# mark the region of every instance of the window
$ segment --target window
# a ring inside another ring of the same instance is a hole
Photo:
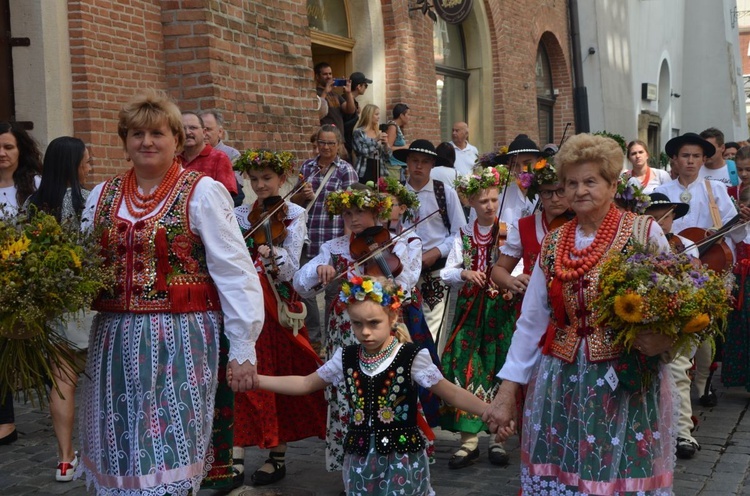
[[[440,121],[441,137],[442,141],[450,141],[453,122],[467,121],[468,96],[467,85],[469,73],[466,69],[466,62],[464,36],[461,25],[449,24],[439,18],[434,27],[433,45],[436,70],[436,84],[438,108],[438,113]]]
[[[346,0],[307,0],[307,15],[311,36],[313,65],[323,61],[331,65],[335,77],[346,77],[351,71],[351,53],[355,43],[354,39],[351,37],[348,6]]]
[[[536,71],[536,82],[538,113],[538,128],[540,143],[553,143],[554,135],[553,107],[554,109],[555,98],[549,59],[544,45],[540,43],[537,53],[535,73]]]

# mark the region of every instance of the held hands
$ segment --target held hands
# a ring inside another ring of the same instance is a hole
[[[486,274],[483,272],[467,270],[463,270],[461,273],[461,277],[464,281],[476,284],[483,287],[486,282]]]
[[[493,401],[483,414],[482,419],[489,427],[491,432],[496,434],[496,442],[504,442],[511,436],[516,433],[516,409],[515,390],[505,389],[501,386]]]
[[[227,382],[230,386],[233,392],[243,392],[255,389],[258,385],[258,377],[256,365],[251,364],[250,361],[246,361],[241,364],[240,365],[236,359],[232,359],[228,365],[226,375]]]
[[[530,277],[528,274],[520,274],[519,276],[511,278],[510,284],[507,289],[511,291],[516,294],[523,294],[527,289]]]
[[[329,265],[322,265],[317,268],[317,274],[321,284],[326,285],[336,276],[336,272],[333,266]]]

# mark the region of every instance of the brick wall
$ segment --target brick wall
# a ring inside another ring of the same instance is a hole
[[[554,109],[554,138],[560,140],[566,122],[573,122],[566,136],[574,135],[572,87],[572,78],[568,38],[567,2],[547,0],[484,0],[492,35],[495,61],[494,76],[494,104],[496,145],[507,145],[519,133],[527,134],[536,141],[538,137],[535,76],[535,65],[538,46],[543,39],[551,63],[554,87],[559,90]]]
[[[117,113],[125,102],[140,88],[152,87],[165,90],[164,52],[161,32],[160,7],[156,1],[126,0],[68,0],[72,79],[72,99],[75,135],[91,145],[95,163],[92,181],[98,182],[122,170],[125,164],[121,141],[117,135]]]
[[[91,144],[97,162],[93,179],[98,181],[124,169],[127,165],[116,130],[117,111],[140,88],[152,87],[169,91],[184,110],[198,111],[216,108],[224,112],[229,144],[239,149],[262,147],[295,151],[300,158],[308,157],[308,135],[317,126],[316,103],[312,81],[312,54],[305,2],[298,0],[69,0],[69,16],[75,134]],[[538,44],[543,38],[551,60],[555,86],[559,91],[554,114],[556,140],[561,136],[565,123],[573,120],[566,2],[551,0],[474,0],[484,2],[493,50],[493,66],[485,69],[493,76],[494,101],[483,104],[492,106],[495,144],[507,144],[521,131],[537,139],[535,61]],[[382,0],[387,86],[385,115],[390,115],[394,103],[405,102],[412,108],[408,135],[410,139],[424,137],[436,141],[439,137],[433,44],[433,22],[419,12],[410,13],[408,0]]]

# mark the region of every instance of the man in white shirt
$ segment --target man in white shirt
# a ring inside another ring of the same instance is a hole
[[[467,123],[463,122],[457,122],[453,125],[452,132],[452,139],[451,143],[454,147],[456,156],[454,166],[459,175],[464,175],[472,171],[479,154],[477,148],[468,142],[469,130]]]
[[[449,287],[443,283],[440,277],[440,269],[444,268],[454,237],[466,223],[465,218],[458,195],[452,187],[441,182],[430,178],[430,172],[435,165],[443,165],[443,158],[438,156],[432,143],[427,140],[419,139],[412,142],[408,149],[394,150],[394,156],[399,160],[406,162],[409,176],[406,188],[416,193],[420,202],[420,206],[415,219],[404,223],[404,228],[407,228],[432,214],[438,211],[416,227],[416,234],[421,238],[423,246],[422,259],[422,271],[418,284],[424,301],[423,310],[426,321],[438,349],[440,355],[447,339],[446,320],[447,301],[449,296]]]
[[[710,156],[706,156],[705,162],[699,173],[700,179],[708,179],[721,182],[727,187],[732,186],[738,186],[739,180],[734,161],[724,159],[725,144],[723,132],[716,128],[712,127],[700,132],[700,137],[704,139],[714,146],[716,152]]]
[[[666,153],[675,160],[678,172],[678,178],[656,188],[654,192],[666,194],[670,201],[690,204],[688,214],[674,221],[672,229],[677,234],[688,227],[696,227],[704,229],[715,229],[721,227],[738,214],[737,210],[727,192],[727,188],[719,181],[699,178],[701,167],[707,157],[717,153],[715,146],[695,133],[686,133],[667,142],[665,149]],[[716,406],[717,398],[711,387],[710,368],[713,356],[710,344],[706,343],[697,350],[695,355],[696,371],[694,382],[700,396],[699,402],[704,406]],[[734,243],[743,240],[747,233],[747,226],[729,232],[724,238],[734,254]],[[743,221],[750,219],[750,208],[742,205],[740,214]]]

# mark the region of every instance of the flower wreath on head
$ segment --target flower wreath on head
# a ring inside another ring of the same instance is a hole
[[[549,158],[540,158],[528,171],[524,171],[518,174],[517,181],[519,186],[525,193],[527,198],[533,201],[537,196],[541,185],[550,185],[559,183],[559,179],[557,175],[555,165],[551,157]]]
[[[619,179],[615,196],[615,203],[622,209],[641,215],[645,214],[646,209],[650,206],[651,201],[649,196],[643,192],[643,188],[628,176],[622,175]]]
[[[343,283],[339,296],[340,301],[348,305],[354,302],[369,299],[384,307],[394,310],[399,309],[406,296],[404,291],[398,284],[392,283],[386,283],[385,285],[378,281],[366,276],[362,277],[356,276],[352,276],[348,281]]]
[[[495,187],[500,188],[504,187],[508,180],[509,176],[509,171],[505,167],[499,166],[492,166],[490,167],[477,167],[470,173],[465,175],[461,175],[454,181],[454,185],[458,193],[466,198],[470,198],[482,190]]]
[[[325,201],[325,207],[330,216],[342,214],[345,209],[350,208],[369,209],[374,211],[377,217],[384,219],[388,219],[392,206],[392,200],[390,196],[381,194],[370,189],[358,190],[349,189],[342,191],[334,191],[327,194]]]
[[[294,155],[289,152],[275,152],[265,149],[248,149],[238,157],[232,168],[242,173],[246,173],[252,170],[259,171],[269,168],[279,175],[287,174],[294,169]]]
[[[378,189],[380,193],[390,195],[396,198],[399,204],[407,207],[403,215],[403,220],[407,220],[414,219],[417,211],[419,209],[420,203],[416,194],[410,191],[403,185],[394,178],[388,177],[380,177],[378,180]]]

